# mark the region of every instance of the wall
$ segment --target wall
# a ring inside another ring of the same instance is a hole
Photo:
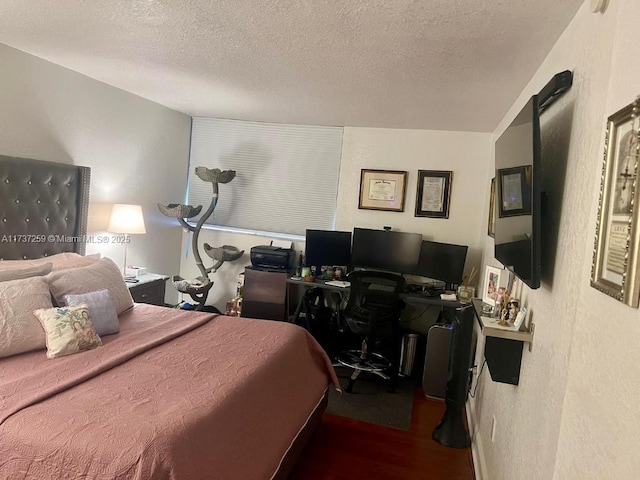
[[[487,178],[492,149],[491,134],[437,131],[362,128],[345,127],[344,133],[337,202],[336,225],[337,230],[350,230],[355,227],[374,228],[392,226],[394,230],[421,233],[427,239],[451,243],[461,243],[469,246],[466,270],[470,270],[472,265],[480,265],[487,216],[482,217],[483,205],[478,202],[468,202],[467,198],[481,198],[489,187],[488,182],[477,180]],[[384,212],[358,209],[360,174],[362,168],[408,171],[407,186],[404,212]],[[248,253],[252,246],[269,243],[270,239],[259,237],[206,230],[201,232],[200,243],[206,242],[214,246],[229,244],[245,250],[245,255],[233,264],[224,264],[218,273],[212,277],[216,283],[210,295],[210,302],[224,310],[225,302],[234,295],[237,276],[250,261]],[[429,170],[453,170],[449,219],[434,219],[414,216],[418,169]],[[185,234],[183,238],[183,252],[180,274],[186,278],[193,278],[199,274],[191,254],[190,238]],[[304,250],[304,244],[297,243],[295,248]],[[224,196],[224,185],[219,195]]]
[[[637,399],[640,395],[640,350],[637,343],[640,338],[640,312],[595,291],[589,284],[592,251],[590,244],[575,245],[585,258],[580,272],[575,331],[572,344],[564,411],[554,479],[591,478],[625,480],[639,477],[640,459],[637,453],[640,448],[640,422]],[[615,34],[604,115],[599,118],[599,141],[590,166],[591,174],[585,175],[584,182],[590,193],[588,200],[576,214],[588,219],[588,241],[594,237],[597,212],[601,162],[604,145],[605,118],[633,101],[640,92],[640,64],[628,53],[637,49],[640,42],[638,23],[640,16],[640,3],[636,0],[622,0],[611,6],[600,23],[614,25]]]
[[[574,86],[542,116],[543,137],[550,138],[545,166],[553,170],[549,185],[551,192],[549,211],[542,224],[546,232],[541,289],[532,291],[523,286],[520,294],[536,325],[533,351],[524,350],[519,387],[493,383],[486,371],[481,378],[477,397],[469,402],[475,418],[474,442],[479,478],[494,480],[533,479],[637,479],[640,419],[637,414],[640,375],[636,366],[640,359],[637,341],[640,336],[639,312],[594,290],[589,286],[606,121],[607,116],[633,100],[640,91],[640,68],[628,55],[640,39],[636,21],[640,16],[640,4],[635,0],[612,1],[605,14],[591,14],[588,1],[582,7],[496,131],[496,139],[530,96],[538,91],[557,72],[567,69],[574,71]],[[492,239],[486,237],[484,264],[495,264]],[[495,442],[490,439],[493,416],[497,419]]]
[[[184,197],[190,133],[190,117],[184,115],[25,53],[0,44],[0,154],[88,166],[92,169],[91,201],[99,203],[130,203],[143,205],[147,234],[131,236],[128,259],[157,273],[176,272],[179,267],[180,229],[159,214],[155,202],[168,203]],[[87,253],[100,252],[122,264],[124,251],[121,245],[106,245],[89,244]],[[166,298],[176,302],[177,296],[173,291]]]

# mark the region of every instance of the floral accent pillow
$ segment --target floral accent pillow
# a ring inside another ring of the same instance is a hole
[[[54,358],[95,348],[102,345],[101,339],[95,331],[89,317],[87,304],[80,304],[75,306],[40,309],[34,311],[45,332],[48,358]]]

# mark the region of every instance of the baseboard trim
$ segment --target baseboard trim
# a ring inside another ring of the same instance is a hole
[[[475,480],[488,480],[488,475],[486,469],[486,465],[482,443],[482,438],[479,431],[475,406],[475,402],[470,396],[467,400],[466,405],[467,422],[471,441],[471,450],[475,476]]]

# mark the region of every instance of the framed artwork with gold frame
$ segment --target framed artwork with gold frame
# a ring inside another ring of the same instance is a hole
[[[362,209],[392,211],[400,212],[404,211],[404,204],[406,188],[407,171],[380,170],[362,169],[361,173],[359,203],[358,208]]]
[[[640,157],[640,128],[638,120],[640,113],[640,95],[635,102],[623,108],[609,117],[607,123],[595,239],[591,278],[591,286],[632,307],[638,308],[640,298],[640,284],[638,263],[640,259],[640,244],[639,211],[637,191],[638,164]]]

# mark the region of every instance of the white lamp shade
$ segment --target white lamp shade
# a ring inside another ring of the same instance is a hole
[[[107,228],[107,231],[115,233],[132,234],[142,234],[146,233],[143,215],[141,206],[137,205],[121,204],[114,204],[112,208],[109,224]]]

